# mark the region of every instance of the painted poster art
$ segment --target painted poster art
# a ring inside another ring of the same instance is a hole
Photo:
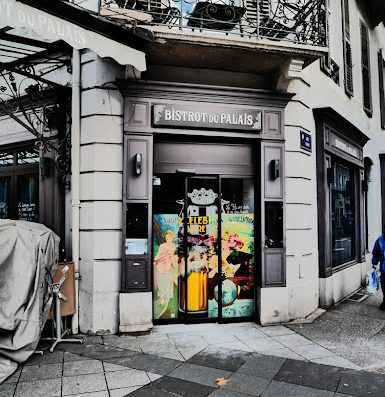
[[[180,199],[175,201],[182,207],[178,214],[154,214],[153,229],[153,243],[154,291],[153,295],[155,319],[177,319],[186,316],[193,318],[216,318],[222,314],[222,318],[250,317],[254,315],[254,214],[248,211],[252,208],[238,200],[219,200],[219,196],[208,183],[204,188],[199,187],[190,190],[187,195],[187,201]],[[221,221],[220,229],[218,222],[220,217]],[[221,229],[221,235],[217,232]],[[222,312],[218,312],[221,306]]]
[[[154,269],[154,292],[153,296],[154,314],[154,319],[170,319],[178,317],[178,255],[177,251],[178,221],[178,216],[175,214],[159,214],[154,216],[153,221],[153,235],[154,257],[153,261]]]
[[[254,315],[254,214],[222,214],[222,250],[221,269],[222,291],[222,315],[224,318],[237,317],[245,317]],[[209,317],[216,317],[218,310],[219,291],[218,280],[218,258],[217,256],[211,259],[209,277],[212,281],[208,292],[209,298]]]

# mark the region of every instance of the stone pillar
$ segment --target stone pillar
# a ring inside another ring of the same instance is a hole
[[[115,79],[124,77],[124,67],[112,62],[104,61],[92,52],[87,52],[82,55],[81,137],[81,176],[80,245],[79,318],[80,331],[95,333],[117,333],[119,325],[119,298],[121,267],[122,202],[123,138],[123,98],[113,83]]]

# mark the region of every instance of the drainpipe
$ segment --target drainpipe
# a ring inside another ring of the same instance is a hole
[[[71,115],[72,119],[71,128],[71,168],[72,174],[71,179],[72,203],[72,259],[74,263],[75,277],[75,293],[76,311],[72,319],[72,333],[76,335],[79,331],[79,262],[80,239],[80,97],[81,93],[80,86],[81,70],[80,51],[74,47],[72,61],[72,107]]]

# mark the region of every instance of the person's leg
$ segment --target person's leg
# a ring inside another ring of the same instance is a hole
[[[381,288],[383,295],[383,301],[380,306],[380,310],[384,310],[385,312],[385,273],[381,272],[380,276],[380,280]]]

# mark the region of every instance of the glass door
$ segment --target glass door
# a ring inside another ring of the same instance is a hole
[[[238,177],[233,177],[225,178],[220,178],[221,200],[221,252],[222,274],[221,294],[222,314],[223,319],[248,317],[252,317],[255,312],[255,279],[254,262],[255,258],[254,253],[254,182],[252,178]]]
[[[239,317],[251,317],[254,313],[254,192],[252,178],[226,178],[218,176],[190,176],[175,174],[157,175],[154,188],[153,227],[153,241],[154,319],[177,319],[181,320],[202,319],[227,319]]]
[[[0,176],[0,219],[5,219],[10,218],[11,214],[11,190],[12,186],[11,181],[11,176],[9,175],[2,175],[4,176]]]

